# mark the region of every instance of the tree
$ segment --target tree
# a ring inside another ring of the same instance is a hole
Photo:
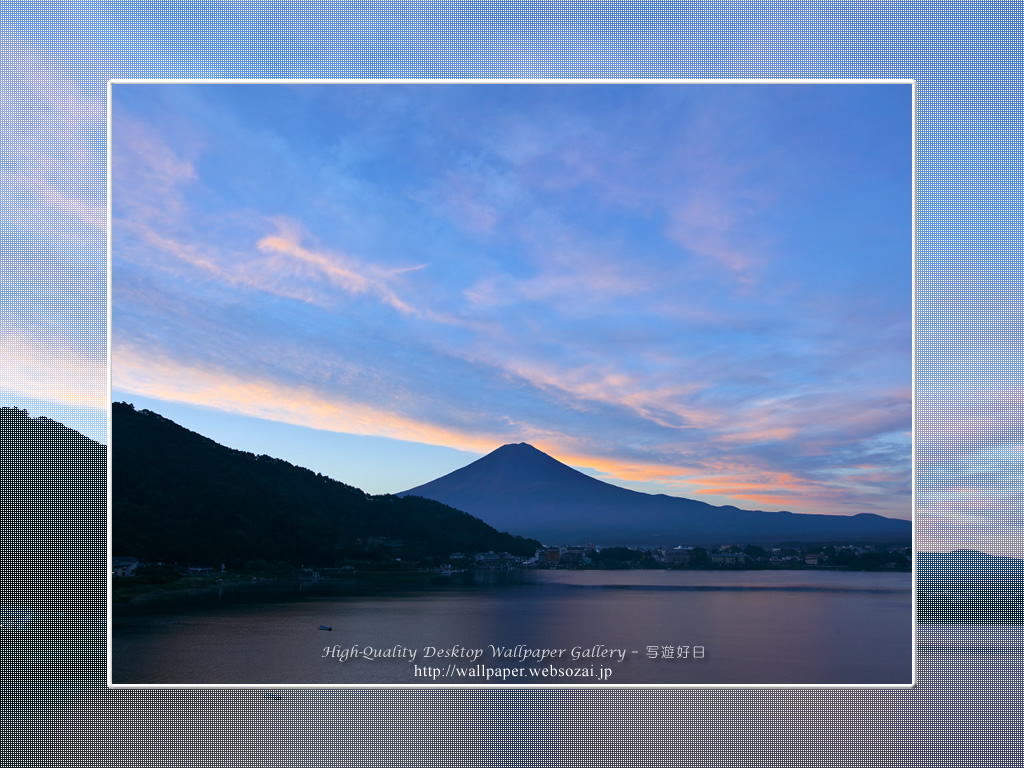
[[[695,547],[691,550],[690,559],[690,565],[697,568],[706,567],[710,564],[710,558],[707,549],[702,547]]]

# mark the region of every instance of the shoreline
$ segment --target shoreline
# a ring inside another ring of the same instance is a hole
[[[772,573],[789,572],[805,574],[815,572],[827,573],[846,572],[851,574],[874,573],[911,573],[903,570],[856,570],[832,568],[755,568],[661,569],[641,568],[553,568],[522,567],[499,569],[476,569],[448,572],[420,569],[355,570],[338,575],[314,578],[306,570],[280,573],[189,576],[168,584],[115,586],[110,593],[111,605],[114,611],[152,606],[159,603],[186,600],[202,600],[226,595],[243,598],[261,593],[277,593],[282,596],[308,590],[308,594],[378,591],[385,593],[395,589],[453,585],[473,580],[492,580],[514,581],[523,574],[536,571],[555,572],[597,571],[608,572],[644,572],[655,571],[703,573]]]
[[[230,592],[237,596],[261,591],[288,592],[309,587],[345,586],[377,581],[384,583],[421,583],[441,576],[438,572],[410,570],[353,571],[340,576],[313,578],[306,572],[251,574],[212,578],[193,577],[183,580],[161,585],[134,585],[110,589],[110,595],[112,608],[148,605],[165,600],[208,597],[218,593]]]

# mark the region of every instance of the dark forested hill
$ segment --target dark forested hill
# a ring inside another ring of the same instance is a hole
[[[533,554],[539,542],[498,532],[475,517],[440,503],[424,499],[367,495],[361,490],[284,461],[224,447],[157,414],[122,403],[113,404],[112,460],[114,553],[143,559],[238,567],[251,560],[323,566],[359,560],[400,558],[411,560],[446,558],[451,552],[506,551],[516,554]]]
[[[24,604],[37,607],[47,604],[63,604],[72,599],[76,607],[100,607],[105,603],[106,491],[106,447],[49,418],[31,418],[25,410],[4,406],[0,410],[0,587],[2,604]]]

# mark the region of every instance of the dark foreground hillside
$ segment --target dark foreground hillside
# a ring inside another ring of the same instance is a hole
[[[0,605],[58,606],[73,596],[76,608],[99,607],[105,602],[106,490],[106,447],[55,421],[44,417],[31,418],[25,410],[4,406],[0,410]]]
[[[440,503],[425,499],[367,495],[361,490],[284,461],[224,447],[153,412],[124,403],[113,404],[112,464],[114,554],[147,560],[235,568],[252,561],[321,566],[341,565],[357,561],[438,561],[454,552],[505,551],[515,554],[532,554],[540,543],[499,532],[478,519]]]

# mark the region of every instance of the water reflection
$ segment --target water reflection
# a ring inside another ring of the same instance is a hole
[[[117,610],[113,636],[114,681],[118,683],[315,684],[472,684],[501,681],[523,684],[575,683],[666,684],[906,684],[911,681],[912,637],[910,586],[907,574],[882,574],[750,573],[558,571],[496,571],[416,581],[359,579],[311,584],[271,584],[252,590],[216,589],[217,593]],[[544,663],[496,658],[497,647],[562,648],[562,653]],[[571,657],[573,647],[619,649],[623,661]],[[324,650],[331,647],[372,649],[407,648],[405,655],[364,652],[344,661]],[[438,652],[457,647],[483,649],[488,653],[474,664]],[[484,680],[475,665],[520,670]],[[332,626],[332,633],[316,631],[320,625]]]

